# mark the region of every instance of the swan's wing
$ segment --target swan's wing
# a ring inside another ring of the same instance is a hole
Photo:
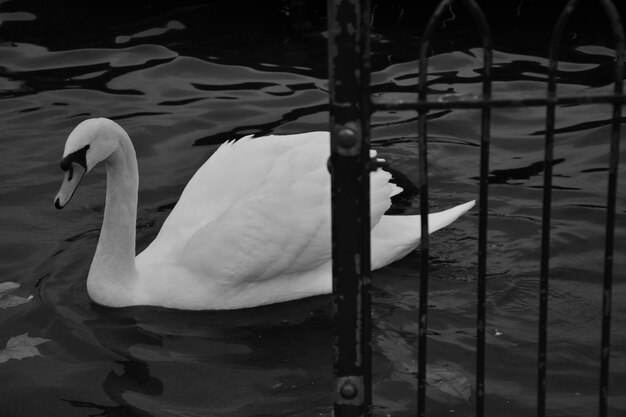
[[[189,269],[217,280],[244,282],[248,280],[259,281],[314,268],[330,260],[330,184],[325,158],[327,151],[322,143],[304,142],[274,155],[269,170],[259,178],[254,179],[255,185],[253,189],[249,188],[216,217],[210,220],[192,235],[184,248],[181,261]],[[269,137],[256,140],[273,140]]]
[[[254,169],[254,178],[242,182],[240,178],[232,178],[235,184],[245,184],[243,192],[236,193],[237,198],[231,198],[229,205],[207,221],[190,236],[181,254],[181,261],[187,268],[215,279],[230,281],[261,280],[312,270],[329,261],[331,256],[330,217],[330,176],[325,165],[329,154],[329,140],[327,132],[315,132],[310,134],[287,136],[273,136],[250,141],[247,146],[255,144],[267,152],[270,147],[277,150],[271,155],[271,162],[265,170]],[[390,205],[390,196],[400,191],[399,187],[387,182],[392,177],[389,173],[379,170],[371,175],[371,225],[375,226]],[[233,176],[249,174],[245,169]]]
[[[160,233],[178,233],[187,238],[202,225],[222,214],[226,210],[235,202],[259,186],[259,182],[272,167],[271,162],[276,154],[280,154],[283,150],[278,146],[260,146],[250,135],[237,141],[228,141],[221,145],[213,154],[198,170],[187,184],[174,208],[166,220]]]
[[[174,208],[162,226],[157,237],[139,256],[153,259],[178,257],[185,242],[203,226],[220,216],[259,187],[260,183],[273,166],[273,161],[294,145],[286,141],[265,141],[248,136],[235,141],[230,141],[223,143],[198,170],[189,181]],[[324,132],[311,132],[311,141],[318,135],[324,135]]]
[[[308,172],[317,172],[315,180],[320,182],[329,181],[329,176],[325,166],[330,155],[330,137],[328,132],[317,131],[294,135],[270,136],[255,139],[249,136],[222,144],[218,149],[193,176],[185,188],[177,204],[163,226],[163,229],[173,228],[178,230],[187,229],[195,231],[199,224],[203,224],[229,210],[231,205],[258,188],[272,169],[278,175],[283,174],[297,177]],[[391,174],[379,169],[370,176],[371,206],[372,227],[391,205],[389,197],[398,194],[403,189],[389,182]],[[294,162],[288,165],[278,161],[290,159]],[[370,150],[370,156],[376,156],[376,150]],[[330,193],[327,200],[330,201]]]

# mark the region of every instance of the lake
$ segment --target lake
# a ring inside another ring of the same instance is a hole
[[[63,177],[59,165],[68,133],[83,119],[100,116],[114,119],[128,131],[137,151],[140,175],[136,249],[141,250],[152,241],[191,176],[222,142],[251,134],[288,134],[328,129],[328,94],[324,2],[227,2],[187,0],[168,5],[149,1],[119,3],[8,1],[0,3],[0,152],[0,282],[11,300],[0,313],[0,413],[3,417],[58,416],[332,416],[333,388],[330,295],[238,311],[187,312],[144,307],[111,310],[90,301],[84,285],[101,226],[106,178],[102,166],[90,173],[66,210],[56,211],[52,202]],[[593,416],[597,411],[605,211],[611,108],[607,105],[572,105],[558,107],[554,175],[548,358],[548,408],[550,415]],[[540,242],[545,108],[494,109],[492,120],[488,246],[486,415],[528,416],[535,411]],[[455,223],[431,236],[428,413],[434,415],[471,416],[474,408],[476,282],[478,217],[476,208]],[[373,344],[374,405],[377,416],[415,415],[419,250],[373,274]],[[541,96],[546,91],[548,38],[558,6],[546,10],[534,24],[540,6],[522,2],[488,11],[495,37],[494,92],[500,96]],[[474,110],[432,111],[429,123],[429,161],[431,210],[444,209],[478,197],[480,114]],[[372,93],[408,97],[416,91],[419,39],[426,15],[405,2],[375,2],[372,37]],[[611,92],[613,52],[593,14],[581,13],[568,33],[561,57],[559,94]],[[451,8],[430,57],[429,78],[433,92],[467,94],[479,92],[482,53],[461,8]],[[411,111],[378,112],[372,116],[372,147],[385,157],[404,192],[393,199],[392,214],[419,214],[416,113]],[[624,193],[626,146],[622,146],[615,239],[610,415],[626,414],[626,197]],[[38,341],[33,356],[2,361],[10,340],[25,334]]]

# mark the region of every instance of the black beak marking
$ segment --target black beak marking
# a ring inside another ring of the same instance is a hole
[[[73,175],[73,169],[71,164],[76,163],[82,166],[87,170],[86,155],[87,150],[90,148],[90,145],[86,145],[85,147],[70,154],[63,158],[60,164],[60,168],[64,171],[69,171],[68,181],[72,179]]]

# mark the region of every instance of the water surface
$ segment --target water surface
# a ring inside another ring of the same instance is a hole
[[[2,125],[0,180],[0,281],[22,284],[13,294],[34,299],[0,314],[0,345],[22,333],[51,340],[38,346],[41,356],[0,363],[0,408],[3,416],[124,416],[292,416],[331,415],[333,383],[329,296],[324,296],[247,310],[226,312],[182,312],[151,308],[108,309],[91,303],[84,284],[98,236],[104,205],[105,176],[102,167],[88,176],[68,208],[58,212],[51,205],[63,175],[58,166],[67,133],[84,118],[99,116],[115,119],[128,131],[138,152],[140,177],[137,237],[139,251],[151,242],[191,176],[222,142],[249,134],[284,134],[327,129],[326,42],[319,10],[310,10],[311,28],[288,22],[280,8],[253,6],[245,11],[212,2],[185,2],[175,6],[128,6],[124,13],[105,12],[103,5],[73,5],[63,10],[31,2],[5,2],[0,8],[4,37],[0,49],[0,120]],[[610,114],[609,105],[561,106],[557,113],[557,144],[555,155],[549,354],[548,406],[553,415],[584,416],[597,409],[602,265]],[[524,416],[534,413],[543,158],[544,108],[493,110],[489,212],[487,414]],[[455,375],[450,384],[474,381],[477,215],[475,210],[432,238],[429,361],[434,373]],[[415,411],[419,252],[373,274],[374,403],[378,415],[409,416]],[[432,112],[429,127],[431,209],[442,209],[478,197],[479,112],[456,110]],[[405,193],[394,198],[393,214],[418,214],[416,114],[408,112],[377,112],[372,119],[372,144],[388,161]],[[373,92],[405,98],[413,95],[417,78],[416,39],[409,33],[395,33],[382,27],[373,36]],[[613,416],[626,412],[626,290],[622,277],[626,276],[626,199],[620,190],[617,209],[610,404]],[[459,39],[437,44],[429,67],[432,94],[471,94],[480,91],[481,50]],[[547,62],[538,45],[501,45],[494,55],[496,95],[531,96],[545,92]],[[611,90],[610,65],[613,52],[603,44],[585,38],[566,49],[561,69],[561,93],[604,93]],[[472,416],[474,391],[468,400],[430,384],[428,410],[435,415]],[[624,184],[626,169],[621,169],[620,184]]]

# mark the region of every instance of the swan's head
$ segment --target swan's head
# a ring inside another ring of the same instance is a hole
[[[119,144],[119,140],[116,134],[116,128],[122,129],[115,122],[102,118],[86,119],[75,127],[68,137],[66,142],[62,160],[60,164],[61,169],[65,171],[65,176],[59,191],[55,197],[54,204],[57,209],[63,208],[69,201],[78,187],[84,175],[100,162],[106,159],[115,151]]]

